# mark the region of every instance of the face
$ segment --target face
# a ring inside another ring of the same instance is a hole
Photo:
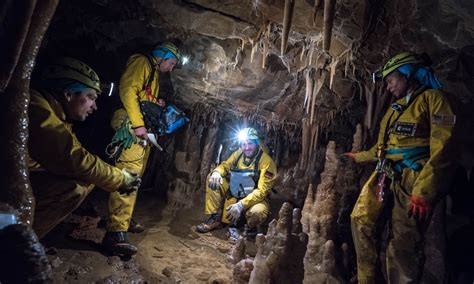
[[[160,72],[171,72],[177,63],[177,59],[173,58],[169,58],[161,62],[160,67]]]
[[[398,99],[399,98],[404,97],[408,88],[408,82],[407,78],[403,75],[396,71],[389,74],[385,79],[386,84],[387,82],[387,87],[386,87],[389,92]]]
[[[70,91],[66,91],[65,96],[66,97],[65,108],[66,114],[68,118],[79,121],[83,121],[95,110],[97,110],[96,100],[97,98],[97,94],[96,90],[88,88],[88,89],[82,92],[78,92],[74,93]]]
[[[247,140],[241,143],[241,148],[243,152],[246,157],[253,157],[256,152],[257,152],[258,146],[258,145],[249,140]]]

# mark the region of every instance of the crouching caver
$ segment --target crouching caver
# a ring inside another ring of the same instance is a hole
[[[270,156],[261,149],[259,137],[256,130],[252,128],[245,128],[239,134],[240,148],[236,151],[225,161],[218,165],[208,177],[206,185],[206,192],[205,213],[211,216],[206,221],[197,226],[197,231],[201,233],[208,232],[221,227],[223,223],[229,223],[232,225],[229,229],[229,241],[235,241],[238,237],[238,232],[236,228],[237,223],[245,217],[246,222],[245,227],[245,233],[247,236],[256,235],[258,226],[264,222],[269,214],[269,206],[267,197],[271,189],[276,178],[276,165]]]
[[[97,107],[95,102],[101,91],[101,86],[98,75],[87,65],[76,59],[65,57],[51,62],[41,73],[41,78],[34,82],[34,88],[30,89],[31,97],[29,108],[29,139],[28,143],[29,159],[29,175],[36,202],[33,227],[39,238],[43,237],[77,208],[91,191],[95,185],[109,192],[130,193],[136,190],[140,184],[140,179],[137,175],[110,165],[100,159],[83,148],[73,132],[71,121],[84,121]]]

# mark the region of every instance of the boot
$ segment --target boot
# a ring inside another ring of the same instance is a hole
[[[219,228],[223,225],[222,224],[221,220],[222,216],[220,214],[214,213],[204,222],[196,226],[196,231],[200,233],[206,233]]]
[[[144,232],[145,228],[143,225],[137,222],[132,218],[129,225],[128,232],[135,233],[140,233]]]
[[[126,232],[120,231],[122,232],[108,232],[106,233],[102,242],[103,247],[109,252],[116,255],[122,255],[129,256],[133,255],[137,253],[137,247],[129,243],[128,238]]]

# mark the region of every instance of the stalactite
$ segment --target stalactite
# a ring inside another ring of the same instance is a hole
[[[331,41],[333,24],[335,14],[335,10],[336,0],[325,0],[324,5],[324,24],[323,28],[324,32],[323,43],[323,47],[325,51],[329,51]]]
[[[263,55],[262,62],[262,69],[264,69],[266,68],[266,64],[267,62],[269,45],[271,29],[271,24],[269,21],[266,25],[266,27],[265,31],[263,35],[263,52],[262,57]]]
[[[373,125],[374,104],[374,94],[373,89],[368,86],[366,86],[365,89],[365,95],[367,104],[366,119],[366,127],[367,129],[371,129]]]
[[[323,0],[315,0],[314,3],[312,10],[312,18],[313,26],[316,26],[316,22],[317,14],[320,8],[322,1]]]
[[[4,159],[2,163],[9,166],[4,168],[0,184],[4,187],[0,192],[0,200],[12,205],[15,209],[19,211],[19,217],[21,222],[31,224],[33,219],[34,205],[34,200],[28,176],[27,153],[28,125],[28,117],[27,112],[29,101],[29,86],[31,73],[35,63],[36,56],[44,35],[58,3],[58,0],[51,0],[47,1],[39,1],[33,4],[34,9],[20,55],[15,66],[9,66],[14,68],[10,81],[1,95],[1,120],[3,124],[1,131],[2,135],[2,141],[0,146]],[[6,39],[3,43],[7,43],[11,41],[20,40],[16,35],[12,35],[13,38]],[[18,15],[13,10],[11,14]],[[7,54],[1,54],[2,58]],[[16,22],[10,23],[14,26]],[[30,1],[31,4],[36,1]]]
[[[305,95],[304,106],[306,106],[306,114],[310,113],[309,112],[309,109],[311,102],[312,93],[313,89],[313,80],[311,77],[311,73],[312,69],[307,69],[304,71],[305,75],[306,90]]]
[[[201,159],[200,176],[201,184],[201,188],[205,188],[205,184],[207,175],[209,172],[211,167],[213,155],[216,143],[216,140],[218,132],[218,127],[212,127],[208,128],[207,133],[205,140],[202,154]]]
[[[300,163],[300,169],[305,169],[307,165],[307,159],[309,151],[311,137],[310,134],[310,126],[308,118],[303,118],[302,121],[302,147]]]
[[[315,198],[310,194],[306,197],[310,200],[306,201],[303,210],[303,216],[309,216],[306,220],[306,231],[309,231],[309,237],[307,249],[304,261],[305,274],[303,283],[325,283],[325,281],[337,281],[335,277],[335,254],[333,241],[335,238],[335,218],[337,214],[337,207],[336,196],[334,188],[336,177],[338,173],[339,161],[336,154],[335,143],[332,141],[327,144],[324,170],[321,174],[321,182],[317,187]]]
[[[286,52],[286,51],[288,40],[289,33],[291,28],[293,13],[294,8],[295,0],[285,0],[284,12],[283,21],[282,40],[281,45],[281,56],[283,56]]]

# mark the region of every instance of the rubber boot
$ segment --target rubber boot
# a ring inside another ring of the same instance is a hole
[[[122,232],[108,232],[106,233],[102,242],[103,247],[109,252],[116,255],[120,255],[129,256],[133,255],[137,253],[137,247],[129,243],[127,235],[127,232],[120,231]]]
[[[220,214],[214,213],[204,222],[196,226],[196,231],[200,233],[206,233],[219,228],[223,225],[222,224],[221,220],[222,216]]]

